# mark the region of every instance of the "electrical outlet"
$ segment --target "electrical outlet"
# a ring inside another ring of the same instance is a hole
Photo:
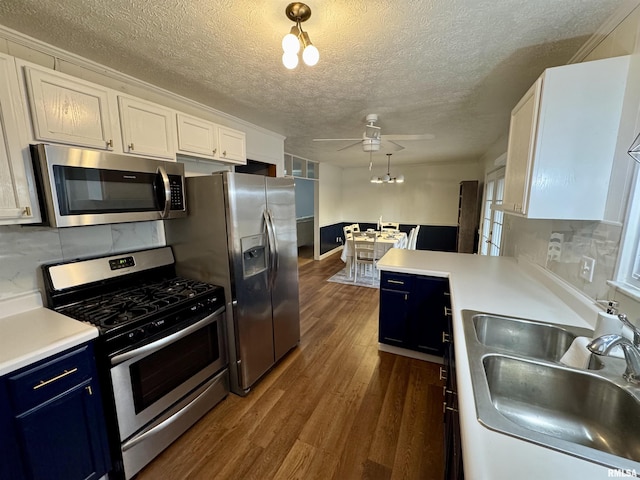
[[[591,283],[593,281],[593,277],[595,266],[595,259],[587,256],[583,256],[580,262],[580,268],[579,277]]]

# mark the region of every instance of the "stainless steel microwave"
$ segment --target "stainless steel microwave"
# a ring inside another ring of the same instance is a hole
[[[55,227],[64,227],[167,219],[186,216],[186,197],[184,187],[184,165],[180,163],[128,156],[111,153],[44,144],[30,145],[43,214],[47,216],[45,223]]]

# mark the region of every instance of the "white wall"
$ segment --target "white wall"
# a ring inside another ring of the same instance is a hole
[[[343,170],[342,181],[342,221],[376,222],[382,214],[383,220],[409,224],[420,224],[452,226],[457,225],[458,211],[459,183],[464,180],[482,180],[483,168],[476,160],[458,164],[406,165],[391,168],[393,174],[404,174],[405,182],[401,184],[372,184],[369,180],[372,173],[366,168],[347,168]]]
[[[342,181],[343,169],[329,164],[319,163],[318,206],[318,228],[323,226],[335,224],[343,221]]]

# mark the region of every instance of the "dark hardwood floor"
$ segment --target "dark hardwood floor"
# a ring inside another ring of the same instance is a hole
[[[439,378],[437,365],[377,351],[378,289],[330,283],[325,280],[344,266],[337,254],[328,259],[304,263],[300,267],[301,338],[299,346],[292,351],[243,398],[231,394],[137,475],[139,480],[204,479],[443,479],[442,383]]]

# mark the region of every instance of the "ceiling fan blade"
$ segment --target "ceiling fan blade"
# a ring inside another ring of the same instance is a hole
[[[358,141],[342,148],[341,148],[336,151],[342,151],[357,145],[361,145],[362,144],[362,140],[360,138]]]
[[[363,139],[359,138],[319,138],[311,140],[317,142],[326,141],[360,141]]]
[[[410,141],[429,140],[434,139],[436,135],[428,134],[424,134],[392,135],[382,135],[382,139],[392,141],[392,140],[397,141]]]
[[[395,146],[394,151],[399,151],[405,149],[405,147],[399,144],[394,141],[387,139],[385,139],[387,143],[389,143]]]

